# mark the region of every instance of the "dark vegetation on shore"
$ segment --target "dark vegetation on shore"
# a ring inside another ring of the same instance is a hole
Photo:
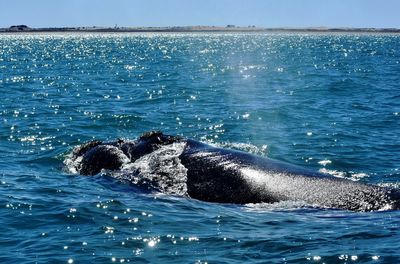
[[[267,28],[252,26],[243,27],[232,25],[227,25],[226,27],[214,26],[183,26],[161,27],[100,27],[95,26],[91,27],[56,27],[36,28],[32,28],[26,25],[14,25],[8,28],[0,28],[0,33],[36,32],[88,32],[92,33],[99,32],[306,32],[304,33],[311,32],[332,32],[355,33],[400,33],[400,29],[396,28],[336,28],[320,27],[298,28],[281,27],[275,28]]]

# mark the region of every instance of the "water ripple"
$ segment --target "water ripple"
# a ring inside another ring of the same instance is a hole
[[[394,187],[399,185],[399,156],[400,106],[399,102],[400,62],[399,35],[339,34],[19,34],[0,36],[0,87],[4,94],[0,102],[0,226],[2,255],[0,261],[5,263],[56,262],[78,263],[82,262],[197,263],[289,262],[336,263],[398,263],[399,258],[399,212],[356,213],[314,208],[304,205],[291,203],[247,205],[212,204],[188,199],[181,196],[153,193],[108,177],[87,177],[71,175],[64,170],[62,162],[74,146],[89,140],[133,139],[145,131],[157,129],[172,134],[187,136],[219,146],[237,149],[281,160],[355,180]]]

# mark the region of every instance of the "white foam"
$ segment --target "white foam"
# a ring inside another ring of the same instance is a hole
[[[332,161],[330,160],[324,159],[326,160],[322,160],[317,163],[321,165],[324,166],[325,166],[332,163]]]
[[[67,172],[73,174],[79,174],[79,169],[81,165],[82,158],[83,158],[82,156],[76,157],[73,155],[73,151],[66,156],[66,157],[64,161],[64,164]]]
[[[244,208],[247,211],[251,211],[262,212],[274,210],[297,210],[300,208],[309,208],[314,206],[302,201],[279,201],[281,202],[271,203],[250,203],[245,205]]]
[[[365,173],[361,173],[351,172],[351,171],[347,173],[342,171],[335,170],[331,170],[324,168],[322,168],[318,170],[321,173],[328,174],[338,178],[342,178],[354,181],[358,181],[363,178],[369,177],[369,175]]]
[[[118,179],[125,180],[135,183],[145,182],[149,183],[164,193],[168,194],[187,195],[187,169],[182,164],[179,158],[187,143],[179,142],[163,146],[159,149],[138,159],[134,163],[130,162],[123,165],[120,171],[111,172],[111,176],[112,176]]]
[[[234,149],[239,150],[253,154],[264,156],[266,156],[266,155],[268,151],[268,147],[267,145],[257,146],[252,144],[246,143],[217,143],[207,142],[207,143],[217,147]]]

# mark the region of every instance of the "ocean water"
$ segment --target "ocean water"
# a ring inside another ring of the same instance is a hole
[[[88,140],[133,139],[148,130],[161,130],[165,133],[192,138],[223,147],[237,149],[272,158],[357,181],[399,188],[400,184],[400,35],[379,34],[93,34],[23,34],[19,35],[0,35],[0,212],[0,263],[344,263],[400,263],[400,211],[367,212],[363,213],[310,207],[301,203],[255,204],[241,205],[206,203],[181,196],[144,191],[136,186],[105,175],[90,177],[74,174],[65,162],[74,147]]]

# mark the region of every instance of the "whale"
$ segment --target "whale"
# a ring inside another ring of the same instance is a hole
[[[108,142],[96,141],[90,141],[74,148],[71,155],[76,172],[82,175],[96,175],[100,173],[110,173],[122,171],[130,175],[127,179],[134,183],[146,183],[164,190],[173,189],[174,185],[184,186],[182,194],[192,198],[207,202],[241,204],[264,203],[274,203],[286,201],[303,202],[314,207],[362,211],[396,210],[400,209],[400,194],[399,190],[355,181],[313,171],[303,167],[237,150],[213,146],[199,141],[178,136],[166,135],[159,131],[152,131],[143,134],[135,140],[126,140],[120,139]],[[153,157],[150,165],[154,178],[144,180],[140,177],[149,171],[149,165],[144,168],[126,165],[139,163],[147,157]],[[160,158],[163,154],[162,150],[175,148],[180,147],[179,153],[175,153],[174,162],[166,164],[166,159]],[[173,172],[180,170],[179,177]]]

